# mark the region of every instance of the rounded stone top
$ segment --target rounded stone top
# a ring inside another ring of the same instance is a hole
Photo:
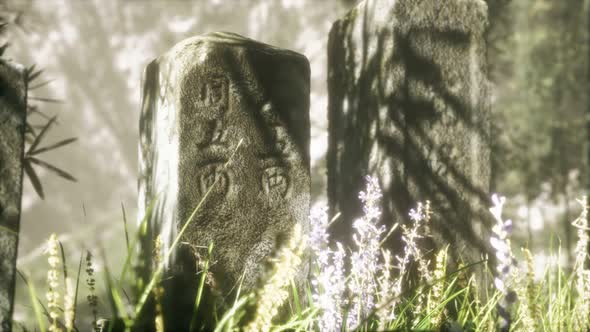
[[[230,32],[212,32],[205,34],[188,38],[174,45],[167,53],[169,55],[183,53],[192,49],[210,46],[213,47],[219,46],[224,47],[232,47],[245,48],[268,54],[269,55],[284,56],[298,58],[308,63],[307,57],[299,53],[267,44]]]
[[[419,0],[396,0],[395,5],[394,12],[400,23],[397,28],[399,31],[408,32],[414,28],[448,30],[460,31],[466,33],[473,33],[480,34],[484,32],[488,24],[487,13],[488,8],[486,2],[482,0],[447,0],[441,1]]]
[[[390,24],[396,31],[406,34],[415,29],[453,30],[458,32],[482,34],[488,26],[487,9],[486,1],[482,0],[363,0],[341,20],[348,21],[362,20],[368,18],[372,21],[376,21],[380,24],[386,26]]]

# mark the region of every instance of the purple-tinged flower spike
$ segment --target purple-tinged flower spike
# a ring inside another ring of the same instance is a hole
[[[385,230],[385,226],[378,226],[377,224],[381,215],[379,204],[382,195],[376,178],[366,176],[367,186],[366,191],[360,193],[359,197],[363,204],[364,216],[353,222],[353,227],[355,231],[353,238],[356,248],[351,257],[351,278],[349,284],[349,289],[352,301],[352,306],[347,319],[347,327],[352,328],[357,327],[359,320],[363,320],[375,308],[375,296],[378,290],[378,286],[376,280],[376,276],[381,268],[381,263],[379,263],[381,235]]]
[[[327,215],[326,208],[314,208],[310,216],[311,226],[311,230],[309,239],[313,257],[313,272],[314,276],[312,280],[313,292],[312,297],[317,307],[321,310],[321,314],[318,320],[318,327],[320,331],[337,331],[341,330],[342,322],[342,309],[344,305],[344,295],[346,288],[346,278],[344,272],[344,259],[346,254],[341,244],[337,242],[337,251],[332,251],[329,247],[329,236],[327,229],[329,224]]]
[[[316,207],[311,210],[310,219],[311,228],[309,236],[309,245],[316,260],[319,267],[323,267],[328,265],[329,255],[330,255],[329,244],[329,235],[327,231],[328,225],[329,225],[326,207]]]
[[[492,199],[493,206],[489,209],[496,221],[496,225],[493,226],[492,230],[493,234],[490,239],[490,243],[496,252],[497,264],[497,276],[494,280],[495,287],[503,294],[503,298],[499,301],[498,305],[499,323],[501,331],[509,331],[511,323],[510,307],[515,303],[517,298],[516,294],[510,287],[510,276],[511,268],[517,264],[512,254],[510,242],[510,236],[512,232],[512,220],[503,221],[502,216],[503,207],[506,200],[504,197],[493,194]]]
[[[390,302],[390,312],[395,313],[395,308],[398,303],[398,299],[402,293],[403,281],[407,274],[409,265],[412,260],[418,263],[421,277],[429,282],[431,278],[428,268],[428,261],[425,260],[421,251],[418,245],[418,240],[426,236],[423,227],[430,219],[430,204],[427,200],[425,204],[418,202],[416,209],[410,209],[409,216],[412,222],[411,226],[402,225],[402,242],[404,243],[403,256],[396,255],[397,266],[393,266],[398,270],[398,277],[394,280],[392,292],[395,300]]]

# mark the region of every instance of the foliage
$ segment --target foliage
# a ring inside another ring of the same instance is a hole
[[[488,49],[489,75],[492,85],[492,189],[511,196],[527,215],[528,224],[515,228],[515,238],[523,237],[531,250],[542,250],[541,246],[549,237],[557,235],[563,238],[563,249],[569,260],[567,268],[573,268],[573,256],[569,254],[573,250],[575,235],[569,223],[573,218],[574,198],[588,191],[590,183],[588,153],[590,128],[587,115],[589,102],[588,50],[590,33],[588,24],[590,1],[515,0],[488,0],[491,25],[488,32]],[[540,221],[535,228],[532,221]],[[510,214],[514,213],[508,208],[506,212]]]
[[[31,96],[33,91],[50,83],[51,80],[41,82],[37,82],[43,73],[43,69],[36,69],[35,64],[25,69],[24,73],[26,82],[26,117],[25,138],[27,146],[23,161],[23,167],[25,172],[39,197],[43,199],[45,195],[38,175],[32,165],[35,165],[51,172],[67,180],[75,182],[78,181],[71,174],[49,163],[38,158],[38,155],[70,144],[76,141],[78,138],[70,138],[64,139],[50,145],[39,147],[44,141],[46,135],[57,121],[57,116],[48,117],[39,107],[34,101],[56,103],[61,101],[52,98],[38,97]],[[4,34],[4,30],[11,24],[17,24],[17,19],[13,22],[0,15],[0,35]],[[46,122],[41,125],[34,125],[32,115],[37,115],[42,118]],[[6,42],[0,46],[0,55],[1,57],[10,44]]]
[[[312,228],[308,242],[302,238],[301,229],[295,230],[291,239],[278,255],[266,283],[259,290],[242,295],[238,292],[235,300],[217,320],[216,331],[236,331],[248,325],[251,330],[275,331],[404,330],[491,331],[501,326],[504,331],[573,330],[580,331],[588,329],[590,271],[584,267],[588,261],[587,242],[590,229],[587,222],[587,205],[580,217],[572,224],[578,231],[579,238],[575,271],[568,276],[562,266],[561,261],[552,256],[542,275],[537,277],[533,268],[533,255],[526,250],[523,265],[513,256],[510,241],[511,222],[501,217],[504,198],[494,196],[494,205],[490,210],[497,221],[491,242],[499,258],[496,272],[490,271],[494,283],[487,285],[475,277],[475,270],[488,267],[484,261],[449,269],[447,262],[447,248],[443,248],[437,253],[434,266],[420,253],[416,241],[428,235],[421,226],[429,221],[431,211],[422,203],[410,213],[412,226],[401,229],[407,245],[402,257],[396,255],[397,265],[391,266],[391,255],[386,249],[376,253],[374,246],[381,246],[384,229],[376,224],[380,191],[373,179],[368,178],[368,189],[360,195],[365,205],[365,214],[355,226],[356,248],[347,256],[338,242],[332,251],[328,231],[329,224],[324,209],[316,210],[311,214]],[[67,271],[65,258],[59,259],[57,238],[53,235],[49,243],[48,310],[36,294],[37,287],[29,286],[33,306],[37,321],[36,328],[45,331],[45,326],[50,325],[53,330],[77,331],[85,329],[75,317],[76,310],[71,308],[62,314],[59,305],[73,294],[67,288]],[[124,279],[130,282],[130,278],[113,278],[106,265],[104,278],[110,290],[108,295],[113,315],[109,320],[99,320],[98,327],[107,325],[115,331],[131,331],[148,294],[156,294],[162,268],[157,269],[139,301],[126,297]],[[313,281],[299,289],[289,280],[301,262],[306,245],[312,250]],[[87,254],[88,287],[87,292],[91,307],[96,304],[93,258]],[[410,264],[417,264],[421,282],[411,288],[400,281],[409,276],[406,267]],[[160,330],[165,330],[166,318],[159,313],[152,317]],[[201,281],[195,303],[195,314],[207,284]],[[136,238],[127,245],[129,256],[135,257]],[[170,252],[156,253],[159,267]],[[64,276],[65,294],[61,294],[58,279],[59,274]],[[355,270],[355,263],[364,266],[371,276]],[[198,330],[201,320],[195,315],[191,329]],[[345,272],[343,260],[350,256],[351,269]],[[308,301],[300,301],[301,290],[307,293]],[[133,259],[128,257],[125,270]],[[78,290],[72,299],[75,305]],[[209,256],[214,247],[209,246]],[[60,263],[64,270],[60,273]]]
[[[511,194],[523,193],[530,199],[537,197],[543,189],[543,184],[549,183],[554,198],[563,193],[570,173],[584,165],[585,123],[580,120],[586,113],[588,83],[586,75],[587,59],[587,16],[583,1],[571,2],[539,0],[505,1],[490,1],[490,9],[494,11],[495,20],[489,34],[491,79],[494,86],[494,100],[495,125],[503,130],[494,136],[497,146],[495,163],[499,188]]]

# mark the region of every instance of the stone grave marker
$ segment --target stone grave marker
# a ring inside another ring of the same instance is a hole
[[[252,289],[265,268],[265,262],[297,222],[307,228],[310,200],[309,144],[310,136],[309,111],[310,68],[307,59],[302,55],[251,40],[232,33],[212,33],[182,41],[146,67],[143,82],[142,112],[140,122],[140,220],[154,201],[142,250],[148,257],[152,251],[154,238],[160,235],[165,252],[204,195],[212,188],[167,265],[164,296],[170,298],[176,311],[184,305],[191,311],[196,289],[196,254],[205,258],[210,241],[214,243],[211,282],[224,296],[235,290],[243,275],[242,292]],[[177,317],[186,317],[186,314],[169,312]],[[306,276],[306,270],[302,269],[300,280]],[[236,150],[241,139],[243,144]]]
[[[11,330],[14,301],[17,251],[18,247],[18,236],[20,220],[23,170],[24,140],[26,121],[26,81],[24,67],[0,59],[0,254],[0,328],[3,332]]]
[[[439,1],[417,0],[365,0],[331,27],[329,42],[329,102],[328,197],[332,215],[341,211],[341,220],[334,225],[336,237],[346,241],[350,235],[352,221],[362,213],[357,193],[364,187],[364,176],[368,174],[379,177],[384,194],[382,201],[382,222],[390,226],[396,222],[409,222],[408,211],[419,201],[431,200],[434,214],[430,229],[435,241],[429,245],[440,247],[450,243],[453,256],[472,262],[478,261],[481,253],[488,252],[490,221],[487,210],[490,185],[490,105],[487,79],[485,33],[487,22],[487,6],[482,0],[457,0]],[[392,236],[387,245],[400,250],[400,237]]]

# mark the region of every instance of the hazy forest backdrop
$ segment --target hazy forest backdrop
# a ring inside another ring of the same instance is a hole
[[[43,78],[53,82],[33,92],[34,96],[60,99],[60,103],[38,103],[46,113],[59,115],[59,124],[46,142],[73,136],[80,138],[77,143],[49,154],[44,158],[77,177],[78,183],[67,182],[49,173],[39,173],[47,195],[43,201],[25,179],[18,267],[31,271],[40,260],[44,241],[54,231],[69,248],[107,247],[111,265],[118,266],[123,258],[116,255],[125,247],[121,219],[121,203],[125,206],[129,220],[134,220],[137,211],[137,147],[141,73],[146,64],[184,38],[213,31],[229,31],[305,54],[311,62],[312,178],[312,198],[314,202],[325,202],[326,106],[327,40],[331,24],[357,2],[349,0],[237,0],[233,1],[209,0],[184,1],[180,0],[125,1],[115,0],[45,0],[1,0],[0,11],[3,18],[14,23],[2,37],[10,42],[7,56],[27,66],[34,64],[44,69]],[[542,253],[551,237],[561,239],[565,248],[572,244],[568,226],[580,210],[574,199],[583,195],[588,184],[588,130],[586,120],[590,113],[588,73],[589,1],[525,0],[488,0],[491,23],[488,36],[490,75],[493,84],[494,144],[493,189],[511,198],[507,213],[515,220],[518,244]],[[17,302],[16,314],[22,314],[27,300]],[[21,287],[18,297],[25,300],[26,292]]]

